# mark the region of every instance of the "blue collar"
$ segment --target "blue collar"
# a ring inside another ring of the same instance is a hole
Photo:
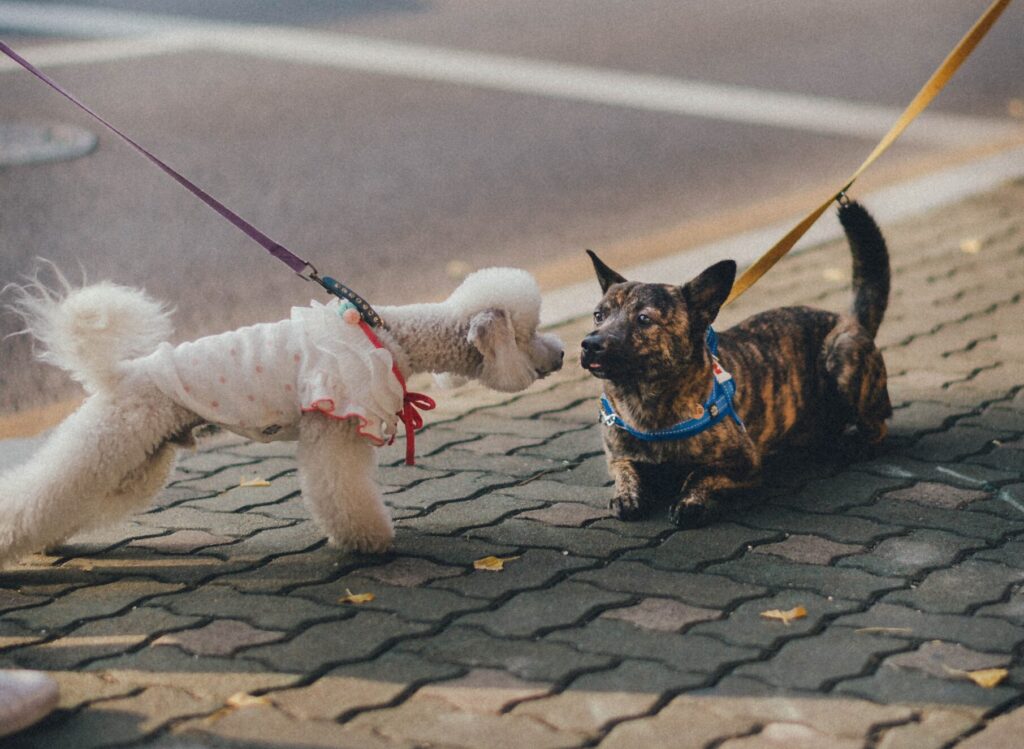
[[[600,397],[601,407],[600,420],[605,426],[620,428],[641,441],[666,441],[687,439],[708,429],[721,421],[727,416],[731,416],[740,427],[745,428],[733,406],[733,398],[736,388],[735,382],[731,375],[722,368],[718,361],[718,342],[716,333],[709,326],[706,342],[712,358],[713,373],[711,393],[703,404],[700,417],[680,422],[666,429],[648,432],[636,429],[627,424],[614,410],[605,393]]]

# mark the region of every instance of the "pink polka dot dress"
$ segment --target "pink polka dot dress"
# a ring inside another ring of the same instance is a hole
[[[324,305],[314,301],[310,307],[293,307],[289,320],[255,325],[177,345],[163,343],[150,355],[133,361],[130,366],[142,368],[160,390],[171,399],[210,422],[254,440],[269,441],[296,438],[301,413],[317,411],[336,419],[356,419],[359,434],[380,445],[393,439],[403,402],[403,389],[392,369],[392,355],[385,349],[376,347],[358,324],[349,324],[339,316],[337,302]]]

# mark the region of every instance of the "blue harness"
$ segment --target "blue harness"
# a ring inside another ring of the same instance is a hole
[[[601,407],[600,420],[605,426],[620,428],[641,441],[666,441],[686,439],[701,433],[723,420],[728,415],[741,427],[746,428],[733,407],[733,398],[736,388],[735,382],[731,375],[722,368],[717,360],[718,348],[717,334],[709,327],[706,340],[709,351],[712,357],[713,373],[711,393],[702,406],[700,417],[680,422],[666,429],[648,432],[635,429],[626,423],[614,410],[606,394],[602,394],[600,399]]]

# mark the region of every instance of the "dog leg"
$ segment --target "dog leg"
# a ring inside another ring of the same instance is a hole
[[[93,395],[55,431],[29,462],[15,467],[0,477],[0,563],[59,543],[78,531],[114,520],[148,501],[162,487],[173,463],[175,450],[166,441],[187,427],[196,418],[153,391],[144,388],[120,390],[116,393]]]
[[[634,520],[643,516],[646,510],[642,482],[639,468],[635,462],[627,459],[615,459],[609,458],[608,463],[609,470],[614,480],[615,493],[609,504],[612,514],[616,517],[623,520]]]
[[[869,445],[878,445],[887,435],[886,419],[892,415],[892,408],[887,389],[887,377],[883,356],[865,331],[858,325],[851,323],[833,331],[825,341],[826,351],[825,368],[831,378],[851,421],[856,424],[858,433]]]
[[[697,528],[708,524],[726,509],[737,492],[758,486],[761,478],[761,456],[745,432],[737,444],[715,460],[709,467],[699,468],[688,475],[679,493],[679,498],[669,510],[669,520],[681,528]]]
[[[310,510],[328,535],[330,543],[343,550],[376,553],[384,552],[391,546],[394,536],[393,525],[376,480],[376,455],[373,447],[365,438],[358,435],[353,422],[332,420],[320,414],[311,413],[303,416],[300,422],[298,456],[300,488]]]

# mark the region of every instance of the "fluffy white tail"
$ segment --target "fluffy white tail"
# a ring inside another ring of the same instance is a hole
[[[73,287],[57,272],[60,289],[50,289],[37,279],[27,285],[13,287],[14,300],[10,307],[24,319],[26,327],[22,332],[31,334],[38,341],[37,358],[67,371],[91,393],[110,389],[119,377],[121,362],[148,354],[171,335],[172,329],[167,308],[140,290],[105,282],[78,288]]]

